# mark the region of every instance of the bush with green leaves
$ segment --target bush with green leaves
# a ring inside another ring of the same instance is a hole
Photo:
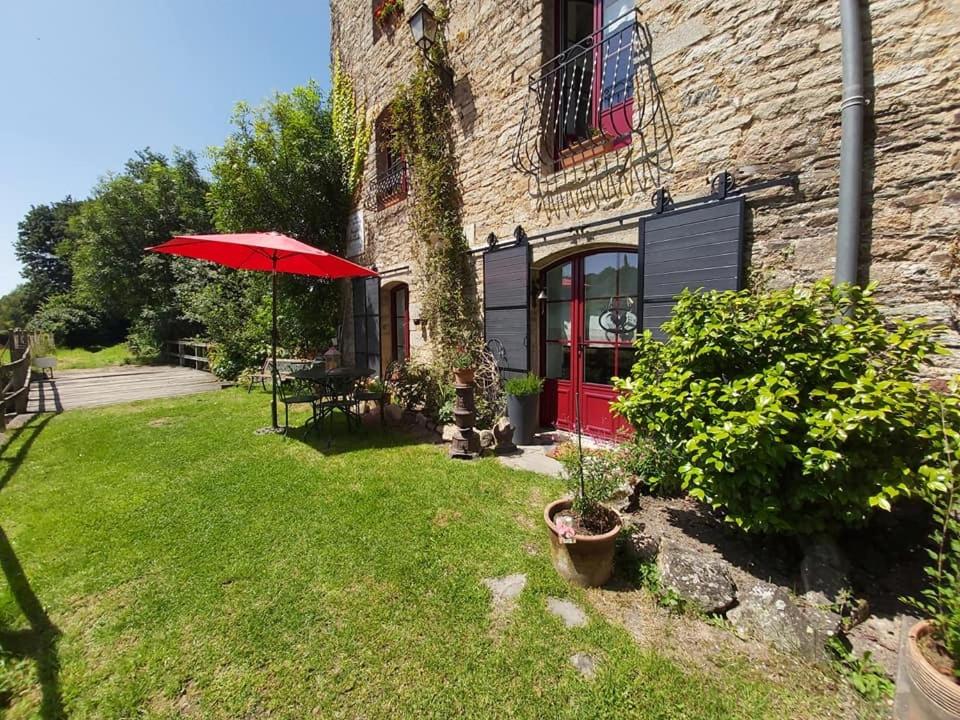
[[[511,378],[505,381],[504,387],[506,394],[516,397],[522,397],[541,394],[543,386],[543,380],[533,373],[529,373],[523,376]]]
[[[637,341],[636,363],[629,377],[616,382],[620,397],[613,407],[645,435],[682,456],[678,472],[685,491],[724,512],[727,519],[748,531],[803,533],[837,532],[841,527],[862,523],[875,508],[889,509],[896,499],[926,490],[931,481],[920,472],[928,457],[942,442],[930,431],[936,393],[916,379],[915,373],[938,349],[932,329],[919,320],[886,321],[875,303],[874,287],[834,286],[825,281],[810,286],[765,292],[684,292],[664,328],[669,339],[658,343],[647,330]]]
[[[951,394],[942,397],[939,404],[941,443],[941,450],[930,455],[921,471],[927,477],[931,491],[928,495],[933,511],[934,527],[927,550],[930,561],[925,571],[930,583],[917,598],[907,599],[910,604],[931,621],[934,641],[940,645],[953,662],[954,673],[960,679],[960,394],[960,382],[954,381]]]

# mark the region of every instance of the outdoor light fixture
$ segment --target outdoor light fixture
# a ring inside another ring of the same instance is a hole
[[[425,2],[421,2],[412,13],[408,21],[414,41],[425,57],[429,57],[429,51],[437,43],[438,24],[434,13]]]
[[[544,302],[549,299],[548,294],[546,288],[540,290],[540,291],[536,298],[538,302]]]

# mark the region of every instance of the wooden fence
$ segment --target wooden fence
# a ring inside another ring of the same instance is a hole
[[[0,355],[0,431],[4,431],[6,427],[8,408],[18,415],[26,411],[29,394],[30,370],[32,359],[32,339],[29,333],[10,331],[7,335],[7,341]]]
[[[181,366],[192,367],[199,370],[210,371],[209,351],[211,344],[192,340],[175,340],[167,341],[165,355],[169,361],[174,361]]]

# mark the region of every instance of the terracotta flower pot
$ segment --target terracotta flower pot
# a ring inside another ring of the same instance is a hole
[[[550,534],[552,561],[559,574],[570,582],[582,587],[597,587],[602,585],[612,576],[616,538],[623,526],[618,516],[615,527],[601,535],[574,535],[575,543],[569,544],[561,541],[559,528],[554,524],[553,519],[558,513],[571,507],[572,502],[569,498],[551,502],[544,510],[544,519]]]
[[[924,620],[913,626],[909,633],[906,649],[907,680],[910,692],[910,705],[909,714],[905,716],[910,720],[960,720],[960,684],[940,672],[929,663],[920,649],[918,642],[932,631],[931,623]]]
[[[454,369],[454,380],[457,385],[470,385],[474,383],[476,369],[473,368]]]

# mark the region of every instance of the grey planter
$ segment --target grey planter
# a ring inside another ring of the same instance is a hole
[[[515,396],[507,394],[507,412],[510,422],[515,426],[514,443],[522,445],[529,445],[533,443],[534,436],[539,428],[539,394],[520,396]]]

